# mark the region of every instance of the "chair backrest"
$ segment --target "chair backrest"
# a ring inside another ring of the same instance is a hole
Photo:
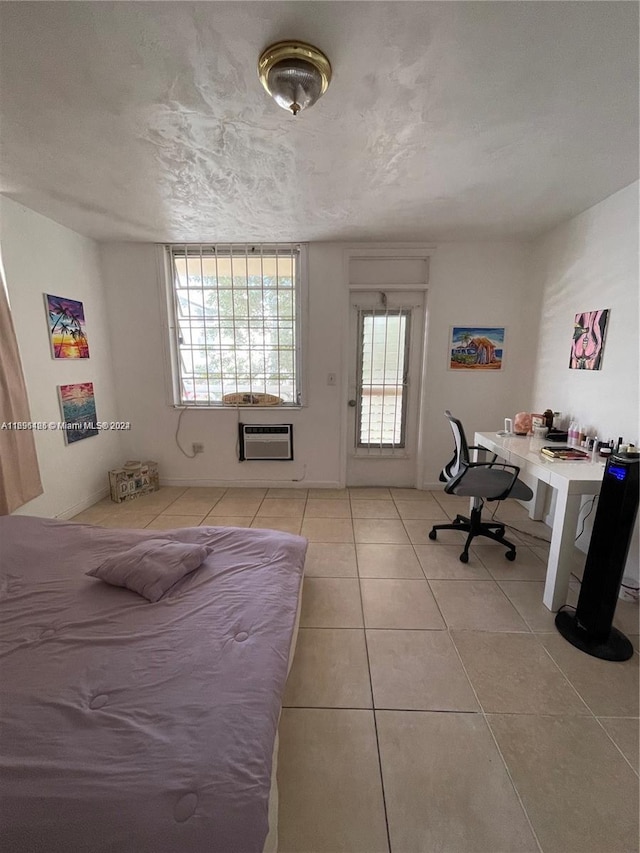
[[[442,470],[440,477],[440,481],[448,481],[457,475],[463,467],[468,466],[471,461],[467,442],[462,423],[452,415],[450,411],[446,410],[445,415],[449,421],[454,436],[455,446],[454,455],[452,459]]]

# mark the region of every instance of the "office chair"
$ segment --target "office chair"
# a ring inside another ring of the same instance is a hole
[[[516,557],[516,546],[504,537],[505,525],[498,522],[486,522],[481,520],[481,512],[485,501],[500,501],[508,497],[526,501],[533,497],[533,491],[518,478],[520,467],[501,462],[496,462],[497,456],[490,462],[471,462],[469,449],[481,449],[474,446],[468,447],[462,423],[447,410],[445,414],[449,421],[455,440],[455,450],[453,459],[442,469],[439,479],[446,483],[444,490],[446,493],[473,498],[473,506],[469,518],[458,514],[452,523],[433,526],[429,534],[430,540],[436,540],[438,530],[451,530],[469,533],[459,560],[466,564],[469,559],[468,553],[471,542],[477,536],[483,536],[507,546],[506,559],[513,561]]]

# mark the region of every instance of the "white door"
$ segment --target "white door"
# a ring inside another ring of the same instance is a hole
[[[419,291],[352,291],[350,299],[350,353],[348,397],[349,414],[348,421],[347,486],[386,486],[415,487],[417,476],[418,430],[424,326],[424,294]]]

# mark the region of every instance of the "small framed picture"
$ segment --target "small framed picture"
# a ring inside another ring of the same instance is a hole
[[[609,309],[602,309],[597,311],[583,312],[575,315],[573,337],[569,365],[570,369],[593,370],[601,370]]]
[[[450,331],[449,352],[449,369],[459,371],[493,371],[502,369],[505,341],[505,327],[452,326]]]
[[[64,425],[64,436],[66,444],[70,444],[98,434],[94,390],[92,382],[87,382],[57,386],[59,394]]]
[[[44,293],[48,319],[52,356],[56,359],[89,359],[89,349],[85,326],[84,306],[81,301],[56,296]]]

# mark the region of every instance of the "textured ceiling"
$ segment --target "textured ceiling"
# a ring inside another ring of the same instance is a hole
[[[532,236],[580,212],[636,179],[638,172],[638,4],[630,2],[229,2],[0,2],[0,191],[79,232],[104,240],[442,240]],[[277,106],[263,91],[256,74],[257,57],[268,44],[288,37],[315,43],[330,57],[335,75],[328,91],[318,104],[295,119]]]

